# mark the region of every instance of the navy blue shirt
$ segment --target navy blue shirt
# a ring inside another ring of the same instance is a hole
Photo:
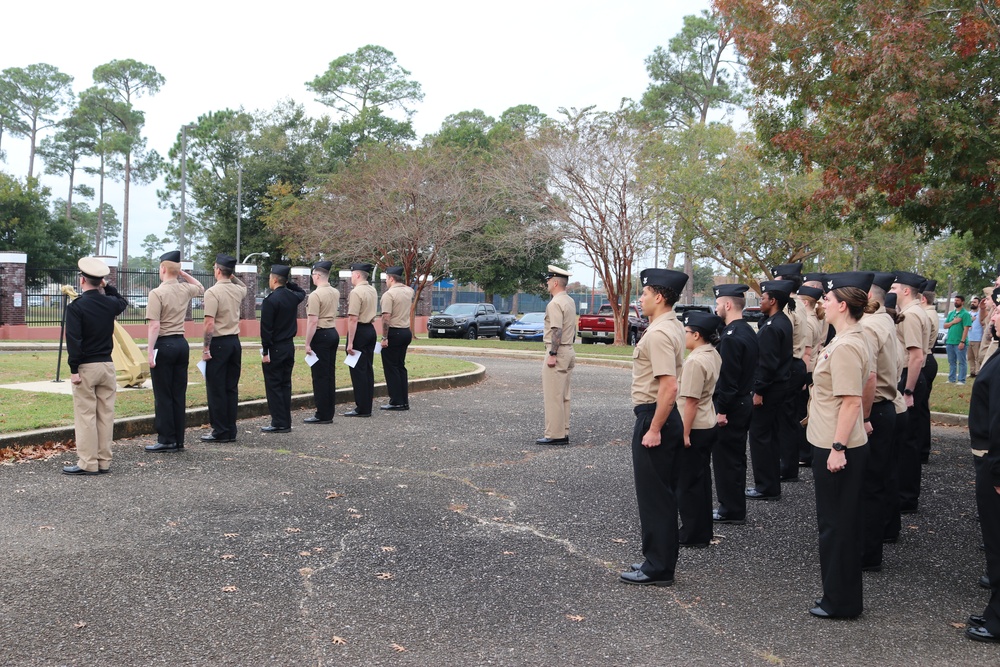
[[[297,332],[297,310],[300,303],[304,300],[306,293],[295,282],[288,282],[285,286],[279,287],[266,297],[262,304],[260,326],[262,351],[262,355],[268,355],[270,346],[292,340]]]
[[[114,343],[114,332],[115,318],[128,307],[128,301],[118,293],[114,286],[107,285],[103,292],[99,289],[86,290],[77,298],[69,303],[66,308],[66,336],[68,361],[71,373],[77,374],[81,364],[111,362]]]
[[[727,415],[731,414],[738,409],[741,401],[749,397],[753,387],[754,376],[758,363],[758,345],[757,338],[751,326],[743,318],[732,322],[724,328],[721,334],[718,351],[722,359],[722,363],[713,398],[717,413]]]
[[[758,361],[753,386],[753,393],[760,395],[766,394],[773,386],[782,384],[790,378],[792,359],[792,325],[785,312],[780,312],[759,323],[757,336],[758,348]]]

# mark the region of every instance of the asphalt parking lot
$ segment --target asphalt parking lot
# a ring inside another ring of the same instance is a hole
[[[629,449],[631,418],[628,369],[581,365],[574,372],[571,447],[536,447],[543,423],[539,360],[481,359],[488,376],[476,386],[411,394],[410,412],[378,414],[368,421],[336,417],[332,426],[296,426],[291,434],[260,434],[265,418],[245,420],[236,444],[193,444],[201,430],[191,430],[183,453],[151,455],[141,449],[152,437],[116,441],[113,474],[76,479],[58,474],[72,455],[0,467],[0,663],[19,665],[998,665],[1000,647],[965,640],[961,627],[969,613],[981,613],[987,594],[975,584],[985,569],[974,505],[972,465],[965,428],[935,427],[932,463],[925,467],[922,512],[904,518],[903,539],[887,548],[883,572],[865,574],[866,612],[856,621],[823,621],[807,614],[820,587],[812,475],[785,487],[781,502],[752,504],[746,526],[718,526],[710,549],[682,550],[674,588],[632,587],[618,583],[617,573],[641,554]]]

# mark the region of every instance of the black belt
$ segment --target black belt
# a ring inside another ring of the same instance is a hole
[[[159,340],[177,338],[183,338],[185,334],[172,334],[170,335],[161,335],[156,338]]]
[[[217,340],[233,338],[237,338],[239,334],[231,334],[227,335],[217,335],[212,337],[213,340]]]
[[[370,322],[359,322],[359,325],[362,325],[371,326],[373,321],[368,321]]]
[[[389,327],[390,332],[391,330],[400,331],[409,330],[409,327]]]
[[[322,331],[327,331],[336,330],[336,327],[317,327],[317,330]]]
[[[634,406],[634,414],[638,416],[638,415],[650,412],[655,412],[657,404],[655,402],[650,404],[643,404]]]

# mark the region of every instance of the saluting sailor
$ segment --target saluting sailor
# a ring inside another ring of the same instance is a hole
[[[202,358],[205,362],[205,376],[209,419],[212,429],[209,434],[201,436],[202,442],[233,442],[237,436],[238,387],[242,368],[242,348],[239,337],[240,311],[247,288],[235,274],[236,258],[225,254],[218,254],[214,265],[215,285],[205,290],[204,309],[204,339]]]

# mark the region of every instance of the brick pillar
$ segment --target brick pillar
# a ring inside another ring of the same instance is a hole
[[[420,294],[415,310],[415,316],[430,316],[432,312],[433,300],[432,302],[433,290],[433,283],[429,281],[428,282]]]
[[[240,320],[257,320],[256,314],[257,276],[258,267],[254,264],[241,264],[237,263],[234,274],[247,286],[247,292],[241,305],[240,312]]]
[[[337,288],[340,294],[340,302],[338,310],[341,317],[347,317],[348,298],[353,286],[351,282],[352,271],[348,270],[340,270],[338,276]]]
[[[120,288],[118,279],[119,261],[118,256],[103,256],[97,255],[96,258],[104,262],[109,267],[110,272],[106,279],[106,282],[115,286],[124,297],[129,298],[124,292],[124,288],[118,289]],[[73,286],[79,291],[78,287],[75,285]]]
[[[312,290],[311,279],[311,267],[295,266],[290,268],[290,280],[296,282],[307,294]],[[307,299],[300,302],[297,311],[297,318],[304,319],[307,317]]]
[[[24,325],[26,321],[27,302],[26,281],[26,266],[27,254],[18,252],[0,252],[0,325]]]

